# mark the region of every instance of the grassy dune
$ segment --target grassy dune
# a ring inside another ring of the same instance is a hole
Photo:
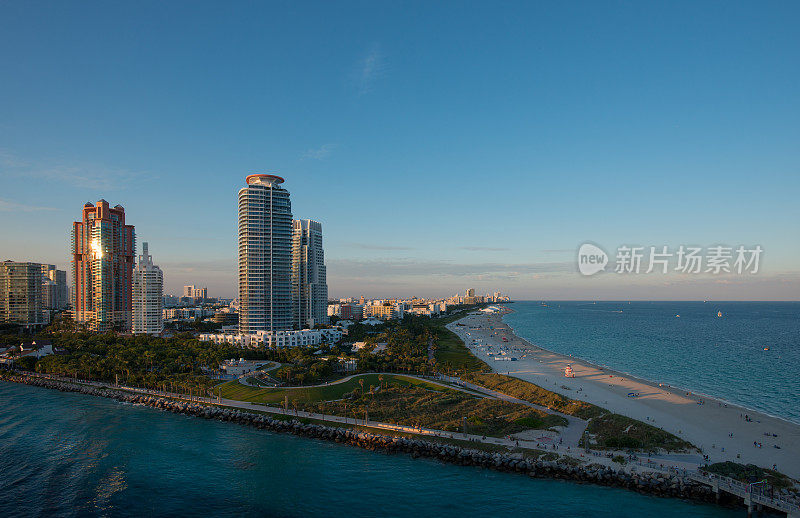
[[[585,402],[572,399],[557,393],[553,392],[521,379],[501,374],[478,372],[461,377],[465,380],[508,395],[526,401],[557,411],[583,419],[590,419],[606,413],[601,407]]]
[[[340,399],[355,389],[362,389],[358,381],[363,378],[365,391],[369,391],[371,385],[376,387],[380,385],[379,374],[365,374],[356,376],[345,382],[316,387],[300,388],[255,388],[244,385],[235,380],[226,383],[214,389],[215,395],[219,389],[221,397],[241,401],[271,404],[282,404],[287,396],[289,402],[295,401],[304,404]],[[415,386],[434,391],[453,391],[444,387],[406,376],[384,374],[384,384],[389,382],[401,386]]]
[[[368,413],[371,420],[451,431],[462,431],[466,419],[467,433],[499,437],[531,429],[545,429],[555,426],[563,426],[567,424],[563,417],[548,414],[524,405],[487,398],[478,398],[459,391],[433,392],[418,387],[393,385],[373,394],[368,393],[353,399],[314,404],[307,408],[315,412],[362,418]]]

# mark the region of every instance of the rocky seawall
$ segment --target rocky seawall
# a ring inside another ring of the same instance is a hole
[[[524,459],[516,455],[484,451],[419,439],[388,436],[355,429],[307,423],[294,419],[274,418],[268,415],[126,391],[78,384],[17,373],[0,373],[0,380],[108,398],[127,403],[144,405],[163,410],[208,419],[227,421],[272,431],[337,442],[370,450],[408,454],[415,458],[426,457],[453,464],[482,467],[507,472],[515,472],[535,478],[562,479],[618,487],[656,496],[680,498],[713,503],[715,498],[711,488],[679,475],[653,472],[633,473],[600,465],[577,466],[566,462]]]

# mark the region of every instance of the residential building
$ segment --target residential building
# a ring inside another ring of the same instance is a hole
[[[357,304],[347,303],[349,304],[342,304],[339,308],[339,314],[340,318],[345,319],[359,320],[363,318],[365,313],[365,306]]]
[[[375,317],[382,320],[396,319],[401,318],[404,312],[402,303],[391,303],[388,302],[384,303],[364,306],[364,316]]]
[[[204,333],[199,335],[200,341],[209,341],[220,344],[225,343],[245,348],[280,347],[293,347],[318,345],[322,343],[335,343],[341,340],[344,330],[341,326],[332,328],[278,331],[258,331],[254,333],[227,334],[223,333]]]
[[[68,295],[67,276],[66,271],[57,269],[55,265],[45,264],[41,264],[42,280],[42,298],[43,308],[47,310],[58,311],[66,309],[68,305]]]
[[[183,287],[182,298],[193,299],[207,299],[207,288],[203,287],[202,288],[191,285],[187,285]]]
[[[200,307],[182,307],[178,308],[167,308],[163,309],[163,318],[166,320],[195,320],[199,318],[201,319],[205,317],[214,315],[214,310]]]
[[[223,309],[215,313],[213,317],[213,322],[216,323],[226,325],[238,325],[239,320],[239,316],[237,312]]]
[[[164,331],[163,318],[163,274],[160,268],[153,263],[153,259],[148,250],[148,242],[143,242],[143,254],[139,256],[139,261],[134,271],[133,286],[132,330],[134,334],[144,334],[159,335]]]
[[[298,329],[307,328],[313,328],[316,324],[328,324],[327,311],[327,304],[328,290],[326,279],[326,268],[324,262],[322,227],[321,223],[311,220],[293,220],[293,227],[292,295],[294,310],[294,327]]]
[[[64,351],[55,349],[49,340],[41,340],[39,341],[25,342],[9,347],[0,347],[0,365],[7,366],[13,366],[15,362],[24,357],[33,357],[39,359],[46,356],[54,354],[63,353]]]
[[[118,330],[125,331],[131,328],[132,287],[135,247],[135,235],[134,226],[126,224],[124,207],[117,205],[112,208],[106,200],[100,199],[96,206],[87,202],[82,209],[82,220],[73,223],[71,248],[74,288],[73,312],[76,323],[87,325],[90,329],[98,331]]]
[[[42,298],[43,292],[43,286],[42,265],[38,263],[22,262],[14,262],[9,260],[0,263],[0,322],[19,324],[25,326],[36,326],[43,325],[49,322],[48,314],[45,310]]]
[[[293,323],[291,273],[292,269],[292,217],[290,196],[288,191],[280,186],[285,180],[278,176],[266,174],[253,174],[246,177],[247,186],[238,192],[238,215],[239,311],[239,328],[241,333],[254,333],[258,331],[275,331],[292,329]]]
[[[341,313],[341,308],[340,304],[329,304],[327,307],[327,316],[329,317],[334,316],[339,317]]]

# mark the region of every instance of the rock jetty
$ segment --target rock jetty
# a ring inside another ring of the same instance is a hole
[[[715,499],[711,488],[676,474],[650,472],[632,473],[595,464],[577,465],[568,462],[526,459],[510,453],[490,452],[421,439],[389,436],[356,429],[308,423],[285,416],[273,417],[269,415],[127,391],[68,382],[20,373],[0,373],[0,379],[67,392],[74,392],[107,398],[201,418],[227,421],[279,433],[289,433],[305,437],[332,441],[375,451],[408,454],[415,458],[422,457],[435,459],[453,464],[482,467],[507,472],[514,472],[534,478],[561,479],[623,488],[651,495],[680,498],[713,503]]]

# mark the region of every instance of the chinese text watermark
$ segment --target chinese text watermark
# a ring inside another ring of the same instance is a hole
[[[622,274],[655,273],[666,274],[671,271],[688,274],[714,274],[731,273],[741,275],[758,273],[763,250],[760,245],[749,247],[742,245],[735,247],[719,245],[704,248],[681,245],[676,249],[671,249],[667,246],[628,246],[624,245],[617,248],[613,267],[608,270]],[[591,243],[585,243],[578,249],[578,268],[581,274],[589,276],[605,270],[610,260],[608,254],[600,247]]]

